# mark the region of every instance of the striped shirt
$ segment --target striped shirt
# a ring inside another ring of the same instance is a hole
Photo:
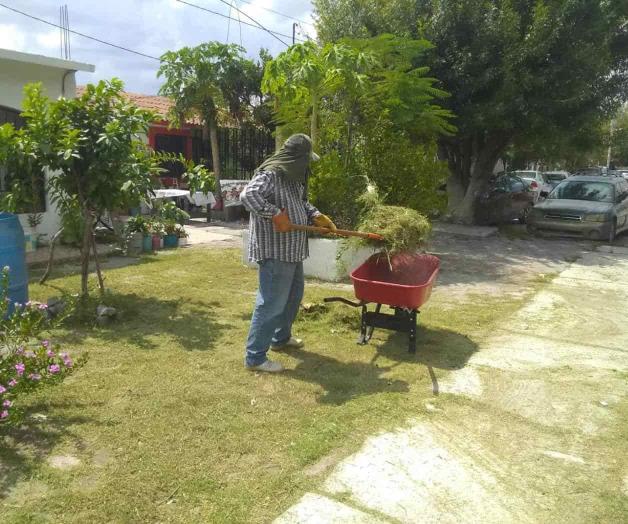
[[[304,261],[309,255],[307,237],[307,232],[293,231],[285,233],[279,233],[274,230],[272,222],[272,217],[280,213],[282,209],[286,210],[292,223],[299,225],[307,225],[312,223],[313,218],[321,214],[317,209],[308,202],[305,197],[305,187],[302,183],[289,181],[271,171],[263,171],[257,173],[240,194],[240,200],[250,213],[250,234],[248,256],[250,261],[258,262],[267,259],[273,259],[292,263]]]

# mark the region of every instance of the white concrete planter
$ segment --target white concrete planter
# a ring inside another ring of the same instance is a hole
[[[326,281],[335,282],[342,280],[348,277],[350,273],[373,254],[376,250],[369,248],[360,248],[356,250],[346,248],[343,240],[337,239],[326,239],[316,238],[309,240],[309,258],[304,261],[304,271],[306,276]],[[257,264],[248,261],[249,230],[243,232],[242,258],[243,264],[249,267],[256,268]]]

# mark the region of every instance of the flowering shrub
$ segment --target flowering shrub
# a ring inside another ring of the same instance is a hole
[[[74,369],[77,365],[67,353],[60,351],[60,347],[41,337],[43,330],[51,328],[56,322],[51,319],[46,305],[35,302],[24,304],[14,304],[10,313],[8,294],[8,268],[4,267],[0,272],[0,424],[17,418],[16,399],[25,393],[43,384],[59,382]]]

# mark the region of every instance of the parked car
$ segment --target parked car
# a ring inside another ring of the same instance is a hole
[[[518,177],[510,175],[501,175],[492,181],[486,193],[481,196],[476,216],[477,222],[492,225],[503,223],[510,223],[517,219],[520,223],[525,223],[530,212],[537,198],[536,192],[531,190],[527,182]]]
[[[628,167],[620,167],[618,168],[617,169],[617,174],[628,180]]]
[[[610,173],[607,167],[601,166],[591,167],[580,168],[574,171],[574,176],[606,176]]]
[[[561,182],[566,179],[569,175],[569,173],[565,171],[549,171],[543,173],[545,179],[550,186],[551,186],[552,190]]]
[[[542,172],[531,170],[517,170],[508,174],[521,178],[527,182],[531,190],[537,194],[537,202],[540,198],[544,198],[551,192],[552,188],[545,178]]]
[[[580,176],[572,176],[560,183],[552,192],[547,199],[534,207],[528,215],[528,229],[531,233],[541,229],[560,231],[578,234],[593,239],[607,239],[612,242],[618,233],[628,229],[628,181],[620,177]]]

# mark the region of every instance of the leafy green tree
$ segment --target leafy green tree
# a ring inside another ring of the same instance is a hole
[[[274,59],[267,63],[261,88],[266,92],[275,97],[275,109],[278,123],[284,125],[289,124],[285,130],[288,134],[305,121],[309,123],[308,129],[314,147],[318,147],[319,137],[319,115],[321,102],[324,92],[327,71],[327,67],[322,49],[314,41],[308,41],[304,43],[293,45]]]
[[[628,3],[616,1],[582,0],[497,0],[314,0],[317,10],[319,35],[327,42],[335,42],[348,36],[361,37],[390,32],[400,35],[426,39],[435,45],[425,58],[431,74],[442,82],[442,88],[452,95],[443,104],[456,114],[457,134],[439,139],[441,157],[447,159],[451,173],[448,184],[449,210],[453,219],[464,222],[473,222],[478,198],[484,191],[497,160],[516,139],[541,133],[550,124],[559,133],[586,125],[604,115],[609,115],[626,92],[628,81]]]
[[[152,177],[159,173],[158,158],[139,140],[139,135],[146,133],[154,115],[129,104],[122,96],[123,83],[114,79],[87,86],[83,95],[77,98],[52,101],[46,97],[40,84],[27,85],[25,89],[24,112],[25,125],[20,132],[13,131],[8,123],[2,127],[0,134],[0,161],[7,161],[11,165],[24,147],[28,147],[34,166],[55,173],[50,177],[48,190],[52,201],[56,202],[62,214],[67,214],[78,208],[83,222],[83,236],[81,246],[81,290],[84,297],[88,292],[89,259],[92,252],[96,263],[100,289],[104,292],[104,285],[97,258],[94,230],[95,220],[105,212],[136,205],[147,198],[152,187]],[[18,191],[27,191],[30,183],[29,173],[12,173]]]
[[[624,106],[615,118],[613,124],[613,131],[611,139],[610,137],[612,155],[611,160],[615,165],[617,167],[624,167],[628,166],[628,106]]]
[[[159,93],[174,100],[171,117],[172,122],[180,121],[193,117],[200,117],[203,123],[204,138],[209,137],[211,147],[213,168],[217,185],[217,201],[222,202],[220,183],[221,177],[221,169],[218,139],[218,116],[220,111],[228,112],[239,121],[243,120],[243,115],[253,95],[259,91],[256,84],[259,79],[259,70],[255,63],[243,56],[245,50],[238,45],[215,42],[207,42],[194,47],[185,47],[177,51],[166,52],[161,57],[161,65],[158,71],[158,77],[164,77],[164,82]]]
[[[263,85],[274,97],[277,118],[286,133],[308,132],[316,137],[317,150],[323,153],[323,160],[314,167],[314,175],[310,185],[312,199],[345,226],[355,225],[359,211],[357,199],[370,179],[389,195],[389,201],[419,208],[424,211],[439,207],[430,199],[409,198],[411,187],[413,197],[426,195],[416,187],[428,187],[433,179],[442,183],[442,163],[438,162],[431,146],[436,136],[455,130],[448,122],[452,114],[435,104],[435,100],[446,97],[446,93],[434,87],[436,81],[426,75],[426,68],[418,66],[422,56],[431,46],[425,41],[384,35],[373,39],[349,39],[320,47],[311,42],[291,47],[267,65]]]

